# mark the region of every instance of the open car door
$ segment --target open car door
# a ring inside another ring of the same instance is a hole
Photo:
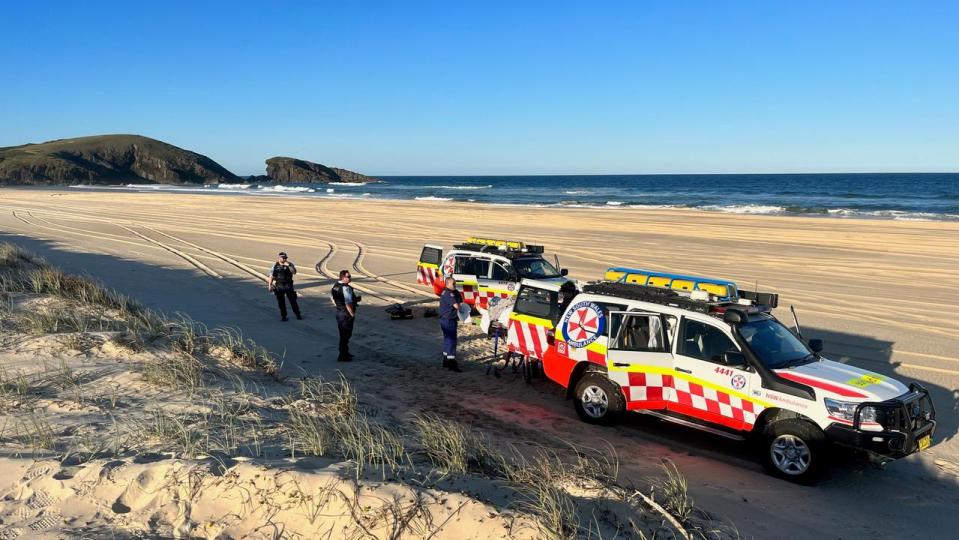
[[[417,283],[431,287],[435,290],[442,290],[442,279],[440,269],[440,263],[442,259],[442,247],[428,244],[423,247],[417,266]]]

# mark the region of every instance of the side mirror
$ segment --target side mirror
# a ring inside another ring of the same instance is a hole
[[[735,367],[746,367],[746,358],[744,354],[738,351],[734,350],[729,350],[724,353],[723,359],[724,363],[728,366]]]
[[[822,351],[824,347],[824,343],[822,339],[810,339],[808,343],[809,347],[814,353],[818,353]]]
[[[566,276],[567,276],[569,272],[568,269],[564,268],[560,270],[560,275],[565,277]]]

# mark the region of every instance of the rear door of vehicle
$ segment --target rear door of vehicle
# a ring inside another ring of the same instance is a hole
[[[663,318],[657,313],[613,311],[609,313],[607,356],[608,377],[623,388],[628,410],[649,409],[664,409],[669,398],[672,381],[673,358]]]
[[[751,427],[761,409],[750,396],[751,371],[747,367],[726,365],[723,355],[728,351],[740,351],[731,338],[722,328],[706,322],[682,316],[674,351],[674,361],[673,396],[666,408],[679,413],[739,430]]]
[[[541,360],[548,346],[548,333],[554,328],[553,319],[557,316],[558,304],[558,292],[529,285],[522,285],[517,296],[509,322],[507,339],[509,351]]]
[[[423,248],[417,266],[417,283],[436,289],[436,281],[441,281],[440,264],[442,260],[442,247],[434,245],[426,244]]]
[[[461,291],[463,297],[463,301],[471,306],[475,306],[478,296],[478,282],[476,272],[477,255],[466,252],[461,252],[448,256],[444,265],[444,271],[445,275],[451,275],[447,273],[450,268],[452,269],[452,276],[456,282],[456,288]]]
[[[477,268],[477,274],[479,289],[479,294],[477,306],[482,309],[488,309],[490,305],[500,300],[516,295],[517,282],[512,280],[512,275],[508,267],[509,263],[494,257],[489,260],[488,268]],[[484,269],[488,271],[484,274],[479,271]]]

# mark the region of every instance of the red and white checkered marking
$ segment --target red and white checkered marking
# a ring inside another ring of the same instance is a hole
[[[640,407],[647,402],[672,402],[687,408],[724,417],[736,423],[741,422],[748,428],[754,424],[759,413],[763,410],[762,406],[736,396],[704,386],[698,383],[671,375],[640,372],[628,372],[629,384],[623,388],[627,401]]]
[[[477,298],[477,305],[484,309],[488,309],[491,298],[497,298],[506,299],[511,297],[512,295],[508,293],[495,292],[488,289],[479,288],[480,289],[476,296]]]
[[[461,283],[461,290],[463,301],[473,306],[476,302],[477,296],[477,285],[469,284]]]

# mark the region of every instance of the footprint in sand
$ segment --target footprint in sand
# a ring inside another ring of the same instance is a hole
[[[30,530],[35,531],[39,531],[53,527],[54,527],[60,524],[62,518],[58,515],[44,515],[29,525]]]
[[[50,506],[54,504],[58,501],[48,493],[44,491],[36,491],[27,503],[27,507],[33,510],[39,510]]]
[[[24,530],[16,527],[10,527],[0,531],[0,540],[12,540],[19,537],[23,534]]]

